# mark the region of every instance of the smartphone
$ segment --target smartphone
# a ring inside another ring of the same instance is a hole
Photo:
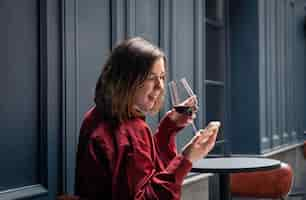
[[[205,131],[207,131],[209,133],[213,132],[214,130],[219,128],[221,126],[221,122],[219,121],[213,121],[209,122],[209,123],[204,130]]]
[[[221,122],[219,121],[211,121],[210,123],[209,121],[208,127],[215,128],[219,128],[221,126]]]

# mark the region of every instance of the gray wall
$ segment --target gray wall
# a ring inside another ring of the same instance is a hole
[[[248,2],[242,1],[235,1],[235,4],[230,4],[231,50],[231,118],[233,123],[231,123],[231,136],[232,151],[235,153],[241,153],[260,154],[269,152],[279,148],[301,142],[303,139],[303,135],[305,128],[305,89],[305,33],[303,29],[304,18],[305,12],[304,7],[305,1],[273,0],[269,1],[261,0]]]
[[[110,50],[119,41],[130,36],[142,36],[160,46],[168,55],[168,80],[186,77],[191,84],[198,97],[201,108],[196,121],[198,127],[203,127],[206,118],[205,83],[206,71],[205,60],[205,0],[99,0],[79,1],[75,0],[53,1],[49,0],[20,2],[7,0],[0,3],[0,25],[4,28],[0,33],[0,58],[1,63],[0,90],[2,97],[0,101],[0,161],[2,167],[0,171],[0,197],[12,199],[24,197],[46,199],[53,199],[57,193],[64,192],[73,193],[75,156],[80,125],[84,114],[93,104],[93,93],[97,77]],[[225,110],[229,119],[226,123],[233,128],[224,137],[231,139],[232,145],[240,153],[261,153],[283,148],[302,141],[302,134],[305,129],[305,34],[302,29],[305,0],[249,0],[229,1],[229,45],[227,71],[230,76],[225,97],[226,103],[230,105]],[[208,182],[203,178],[201,185],[197,181],[185,186],[184,199],[199,189],[203,183],[206,192]],[[153,129],[163,114],[170,106],[168,101],[160,114],[147,120]],[[179,148],[192,136],[191,128],[187,128],[178,139]],[[297,148],[292,155],[299,156]]]
[[[18,1],[3,0],[0,4],[0,24],[1,28],[0,37],[0,91],[1,95],[0,104],[0,199],[23,199],[27,198],[36,199],[54,199],[60,185],[61,172],[59,167],[61,150],[60,143],[61,132],[60,121],[60,89],[61,79],[60,72],[61,68],[60,61],[60,26],[59,19],[60,13],[58,1]]]

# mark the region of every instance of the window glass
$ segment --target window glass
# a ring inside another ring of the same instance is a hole
[[[204,91],[205,103],[206,101],[205,108],[204,119],[206,120],[206,124],[210,121],[221,121],[222,127],[219,132],[216,145],[214,149],[210,154],[220,154],[225,153],[224,151],[226,128],[224,125],[225,123],[225,114],[226,110],[225,105],[225,97],[226,81],[225,77],[227,60],[226,59],[227,48],[226,43],[226,15],[224,7],[224,0],[207,0],[205,6],[205,13],[206,11],[205,21],[205,71],[204,69],[205,74]]]
[[[224,11],[223,13],[224,8],[223,8],[224,3],[223,0],[206,0],[205,10],[206,12],[206,18],[212,20],[219,21],[223,21],[224,17]]]
[[[223,82],[224,81],[225,65],[225,41],[223,28],[215,27],[213,25],[207,24],[206,27],[206,80],[222,81]]]

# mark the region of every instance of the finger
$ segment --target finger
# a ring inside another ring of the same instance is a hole
[[[204,137],[208,137],[212,135],[213,133],[213,131],[209,129],[206,128],[201,130],[204,130],[202,131],[202,135],[204,135]]]
[[[191,106],[195,105],[196,101],[196,96],[194,96],[196,95],[192,96],[186,99],[183,103],[185,105]]]
[[[216,140],[217,136],[217,132],[213,132],[215,133],[213,134],[208,138],[211,140]]]
[[[211,135],[217,135],[218,131],[218,128],[212,128],[209,130]]]
[[[218,133],[219,127],[219,126],[210,125],[210,123],[208,126],[204,128],[205,132],[208,132],[208,134],[213,135],[211,134]]]
[[[220,122],[214,121],[216,122],[210,122],[205,129],[210,130],[208,131],[218,132],[218,131],[220,127]]]
[[[202,146],[203,145],[205,144],[206,146],[206,142],[207,143],[209,138],[205,138],[203,139],[199,142]]]
[[[196,114],[193,110],[189,115],[184,115],[189,119],[195,119],[196,118]]]
[[[189,98],[191,99],[193,104],[196,105],[198,104],[198,100],[196,95],[194,95]]]
[[[219,127],[214,127],[216,128],[212,128],[212,133],[213,131],[212,135],[215,135],[217,137],[219,131]]]
[[[208,139],[209,141],[210,135],[209,134],[203,133],[202,133],[200,137],[201,137],[199,141],[200,144],[207,143]]]
[[[203,133],[206,131],[203,129],[199,129],[198,132],[202,134]]]
[[[197,134],[200,132],[196,132],[198,133],[194,136],[192,143],[194,144],[199,143],[200,140],[201,142],[201,134]]]
[[[217,138],[217,134],[213,134],[213,135],[209,137],[207,142],[208,144],[208,146],[214,146],[215,143]]]
[[[199,108],[199,107],[196,103],[192,108],[193,112],[197,112]]]
[[[211,132],[213,131],[207,132],[207,130],[204,130],[204,133],[202,133],[202,138],[200,143],[203,144],[208,143],[208,144],[215,141],[217,137],[217,132]]]
[[[198,130],[195,134],[197,136],[199,136],[201,134]]]

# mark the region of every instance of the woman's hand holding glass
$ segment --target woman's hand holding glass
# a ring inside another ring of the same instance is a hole
[[[182,127],[184,127],[190,124],[191,124],[194,132],[196,133],[197,129],[194,123],[194,119],[196,116],[195,114],[198,108],[198,102],[196,97],[186,79],[187,78],[183,78],[178,81],[173,81],[169,82],[169,88],[171,100],[171,102],[173,106],[173,112],[172,117],[170,114],[170,118],[171,118],[176,122],[177,126]]]
[[[183,102],[177,105],[177,106],[181,106],[182,108],[187,107],[190,109],[186,111],[188,112],[186,113],[182,113],[175,110],[180,108],[174,108],[169,112],[169,116],[171,120],[175,122],[178,127],[185,127],[193,123],[194,120],[196,116],[197,108],[198,110],[197,102],[197,98],[195,95],[188,98]]]

